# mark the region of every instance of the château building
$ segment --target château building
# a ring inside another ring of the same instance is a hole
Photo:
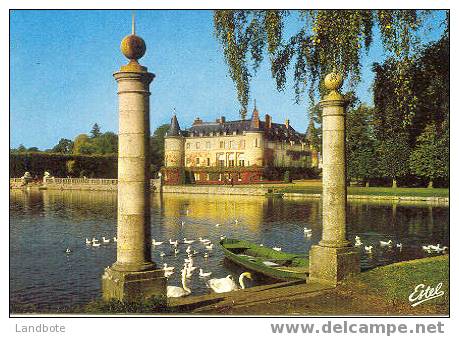
[[[266,114],[264,120],[260,120],[259,112],[255,105],[251,119],[245,120],[227,121],[223,116],[212,122],[205,122],[199,118],[195,119],[191,127],[181,131],[176,114],[172,117],[170,127],[165,137],[165,166],[162,170],[164,183],[172,185],[185,183],[208,184],[241,184],[254,183],[272,180],[282,180],[285,171],[302,172],[301,168],[318,168],[318,153],[311,142],[313,124],[311,122],[305,135],[300,133],[291,126],[288,119],[282,124],[274,123],[270,115]]]

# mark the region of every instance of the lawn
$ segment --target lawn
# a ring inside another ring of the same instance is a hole
[[[445,188],[402,188],[380,187],[356,187],[352,186],[347,188],[348,195],[361,195],[384,196],[395,196],[430,197],[449,197],[449,189]],[[303,183],[298,184],[278,185],[274,187],[278,192],[287,193],[317,194],[322,194],[322,188],[319,184],[309,186]]]

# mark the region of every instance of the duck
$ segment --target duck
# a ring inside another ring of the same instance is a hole
[[[167,272],[170,272],[174,270],[176,268],[172,266],[168,266],[166,262],[165,264],[164,262],[163,267],[162,269]]]
[[[280,251],[283,249],[280,247],[273,247],[272,249],[276,251]]]
[[[215,279],[211,279],[206,282],[207,286],[212,289],[215,293],[222,293],[234,291],[239,289],[238,285],[235,282],[232,278],[232,275],[228,275],[227,277],[223,278]],[[252,276],[250,272],[243,272],[239,277],[239,281],[240,289],[246,289],[243,279],[246,277],[252,280]]]
[[[92,246],[95,247],[99,247],[101,244],[97,242],[94,242],[93,240]]]
[[[392,246],[392,240],[390,240],[386,242],[384,241],[380,241],[380,245],[383,246]]]
[[[175,273],[173,272],[175,271],[164,271],[164,275],[167,279],[168,278]]]
[[[85,243],[86,241],[86,245],[88,245],[92,243],[92,241],[87,238],[86,237]]]
[[[93,236],[92,241],[93,244],[98,242],[99,240],[94,237]]]
[[[204,247],[208,250],[212,250],[214,245],[212,244],[211,244]]]
[[[361,246],[363,243],[360,241],[356,241],[354,245],[355,246]]]
[[[176,248],[174,250],[174,255],[176,255],[180,253],[180,250]]]
[[[305,235],[307,238],[311,238],[312,237],[312,233],[305,233]]]
[[[172,241],[172,239],[169,239],[170,246],[171,245],[177,246],[178,244],[178,240]]]
[[[104,235],[102,238],[102,242],[105,243],[109,243],[110,241],[110,239],[106,239],[106,238]]]
[[[187,296],[191,294],[191,290],[186,286],[186,275],[184,270],[182,270],[182,275],[181,279],[182,283],[182,287],[174,286],[167,286],[166,296],[169,298],[177,298]]]
[[[162,250],[159,255],[161,256],[159,257],[164,257],[166,255],[164,251],[163,253]]]
[[[207,259],[209,256],[209,254],[207,252],[203,254],[203,257]]]
[[[304,233],[311,233],[312,231],[312,229],[308,229],[307,227],[304,227]]]
[[[371,244],[370,246],[366,246],[364,247],[366,252],[368,253],[372,253],[373,246]]]
[[[402,243],[397,243],[396,246],[398,248],[401,250],[403,246]]]
[[[196,241],[194,240],[187,240],[185,237],[183,240],[184,245],[185,244],[191,244]]]
[[[188,246],[186,250],[187,255],[188,254],[191,253],[192,249],[191,250],[191,246]]]
[[[154,239],[152,239],[152,245],[154,246],[158,246],[163,244],[163,242],[159,242]]]
[[[220,225],[218,222],[215,226],[215,227],[219,227]]]
[[[71,252],[70,248],[67,248],[65,252],[67,253],[65,254],[70,254]]]
[[[199,276],[202,277],[208,277],[213,273],[211,272],[204,272],[202,268],[200,268],[199,271]]]

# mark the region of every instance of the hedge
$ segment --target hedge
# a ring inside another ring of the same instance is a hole
[[[51,153],[40,153],[28,152],[26,153],[16,153],[10,154],[10,177],[22,177],[27,170],[33,176],[43,177],[45,171],[49,171],[52,176],[61,177],[81,177],[85,176],[89,178],[117,178],[117,155],[70,155]]]

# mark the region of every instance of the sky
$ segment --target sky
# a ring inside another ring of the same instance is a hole
[[[10,12],[10,147],[15,148],[22,144],[29,148],[35,146],[42,150],[52,148],[62,138],[74,139],[78,134],[89,133],[94,123],[98,123],[103,132],[109,131],[118,132],[117,87],[112,75],[127,61],[119,50],[120,41],[131,32],[131,11],[117,10],[27,10]],[[175,108],[182,129],[190,126],[196,117],[210,122],[223,115],[229,120],[239,119],[239,106],[234,85],[229,76],[221,48],[213,33],[212,11],[187,10],[137,10],[136,15],[136,33],[146,41],[147,52],[140,62],[157,76],[150,87],[150,116],[152,133],[158,126],[169,122]],[[288,117],[292,126],[299,132],[305,132],[308,122],[308,100],[295,105],[291,77],[284,92],[279,93],[271,76],[269,61],[265,60],[251,84],[251,101],[249,105],[249,116],[253,106],[253,99],[257,99],[257,107],[262,117],[266,112],[272,116],[274,122],[283,123]],[[373,80],[371,65],[375,62],[383,62],[386,56],[383,51],[380,39],[376,38],[369,52],[362,57],[362,80],[357,89],[357,94],[361,101],[372,104],[372,94],[370,90]],[[443,18],[444,12],[437,12],[421,34],[422,41],[426,42],[437,39],[443,31],[438,27]],[[287,30],[295,28],[293,23]]]

